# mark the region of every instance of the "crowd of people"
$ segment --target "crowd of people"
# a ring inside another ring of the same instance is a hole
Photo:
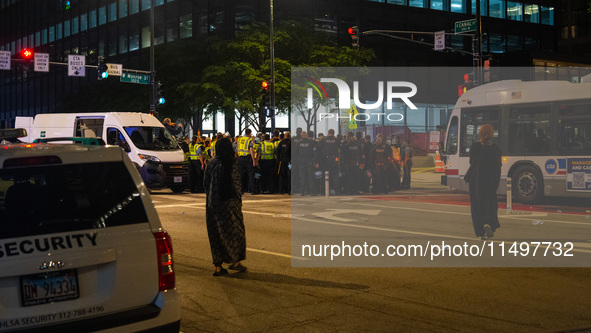
[[[190,192],[195,193],[204,193],[203,176],[208,164],[216,155],[215,150],[216,142],[224,138],[229,139],[232,143],[241,177],[242,192],[254,194],[282,194],[323,195],[325,191],[325,177],[327,171],[330,195],[352,195],[364,193],[382,194],[410,188],[410,176],[412,165],[412,150],[408,139],[401,140],[399,136],[384,137],[379,133],[373,143],[369,135],[362,137],[361,133],[350,132],[345,135],[336,135],[334,130],[330,129],[325,137],[321,132],[317,136],[298,127],[294,136],[289,132],[281,133],[276,130],[271,138],[270,134],[259,133],[255,135],[247,128],[242,135],[233,137],[228,134],[218,133],[212,138],[195,135],[191,140],[185,139],[180,142],[186,153],[186,157],[190,164]]]

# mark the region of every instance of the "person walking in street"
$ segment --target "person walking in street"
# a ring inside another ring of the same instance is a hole
[[[471,213],[473,225],[476,236],[484,240],[493,237],[495,232],[500,226],[497,213],[498,207],[497,197],[496,195],[500,180],[502,161],[502,154],[500,149],[492,140],[494,136],[494,129],[490,124],[485,124],[480,127],[479,132],[480,142],[474,142],[470,149],[470,162],[469,173],[467,173],[465,180],[469,182],[469,188],[471,208]]]
[[[229,273],[221,264],[230,263],[229,270],[245,271],[247,269],[241,263],[246,257],[246,247],[245,230],[242,211],[242,196],[240,175],[231,142],[228,138],[223,138],[216,143],[216,155],[206,170],[203,184],[206,190],[206,223],[214,267],[214,276],[221,276]]]

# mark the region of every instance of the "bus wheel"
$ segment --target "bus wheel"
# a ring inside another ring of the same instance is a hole
[[[541,174],[532,166],[525,165],[518,168],[514,174],[515,176],[513,179],[514,189],[513,193],[517,201],[526,204],[537,204],[542,202],[543,198],[543,180]]]

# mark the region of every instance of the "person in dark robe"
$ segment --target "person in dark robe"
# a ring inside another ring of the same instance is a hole
[[[469,181],[469,186],[472,220],[475,234],[483,240],[493,237],[495,232],[500,226],[497,214],[498,207],[497,196],[497,190],[500,180],[502,161],[502,154],[500,148],[492,142],[494,135],[494,130],[492,126],[488,124],[483,124],[479,130],[480,142],[474,142],[470,149],[470,163],[471,173]]]
[[[206,193],[206,222],[213,262],[215,267],[214,276],[220,276],[228,274],[227,270],[223,268],[222,263],[230,263],[229,270],[245,271],[247,269],[240,262],[246,258],[246,248],[245,229],[243,220],[242,207],[241,179],[231,141],[225,137],[216,142],[216,157],[209,163],[204,176],[204,185]]]

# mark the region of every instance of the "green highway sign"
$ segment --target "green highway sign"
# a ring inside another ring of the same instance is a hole
[[[139,74],[127,73],[123,73],[120,77],[120,82],[135,83],[142,84],[146,84],[146,85],[150,84],[150,75]]]
[[[460,33],[476,31],[476,19],[470,19],[472,20],[468,20],[455,22],[455,34]]]

